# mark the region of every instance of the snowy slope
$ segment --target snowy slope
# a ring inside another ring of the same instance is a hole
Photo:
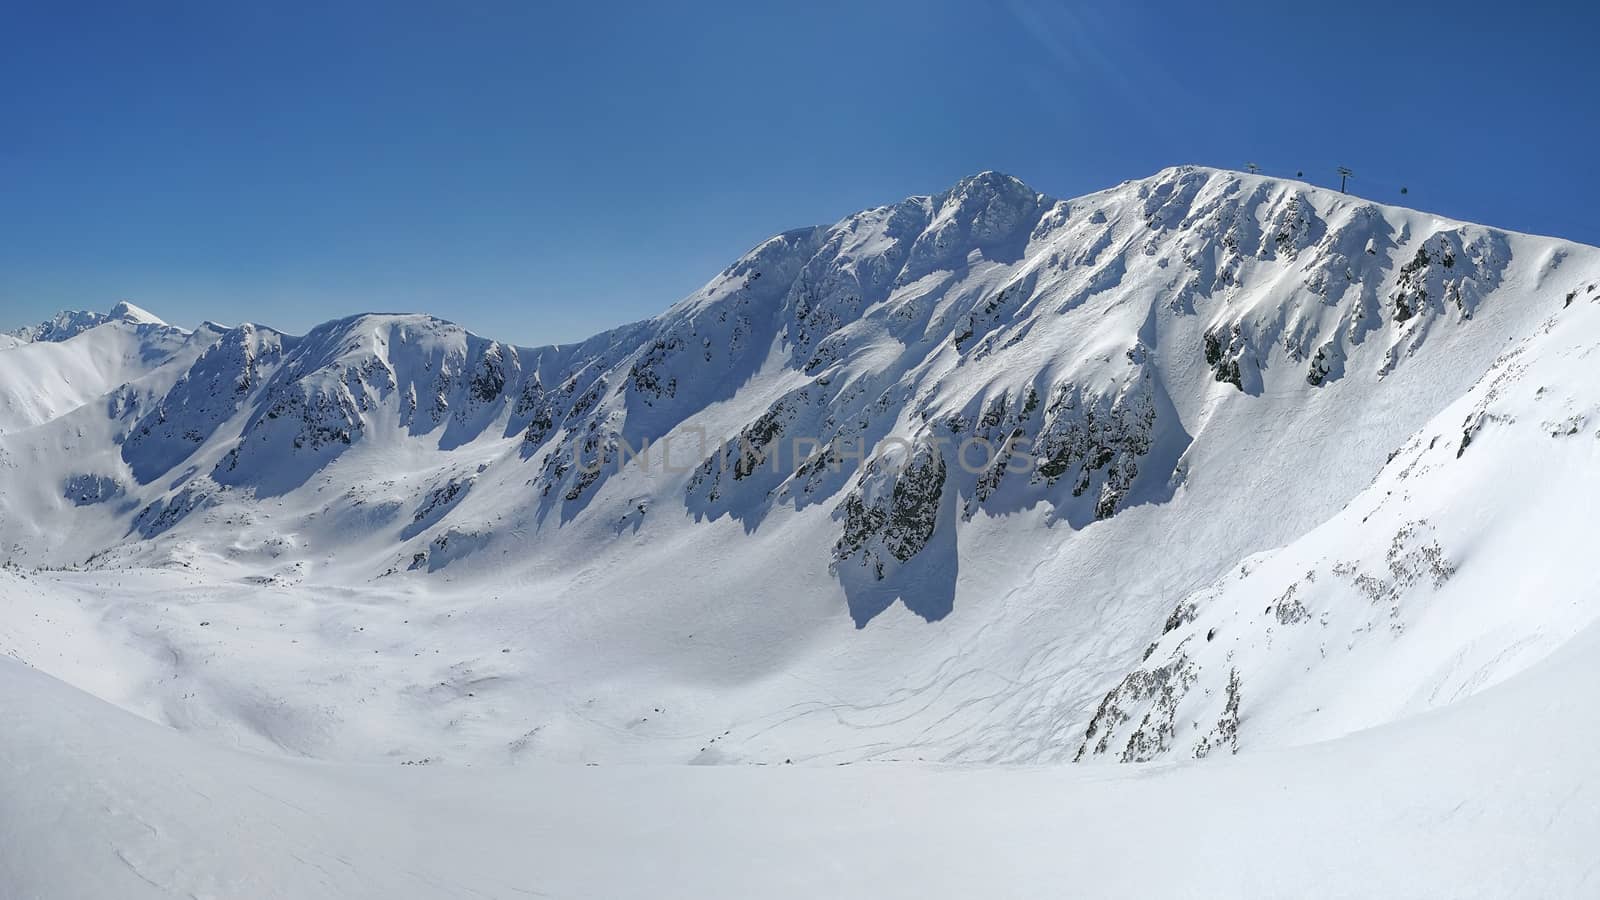
[[[1594,249],[1468,225],[1291,183],[1187,166],[1067,202],[990,172],[925,196],[772,238],[661,316],[563,347],[515,348],[421,315],[357,315],[294,338],[261,326],[209,329],[151,367],[99,404],[72,393],[0,443],[0,543],[20,565],[90,565],[57,577],[63,598],[101,613],[105,639],[156,663],[119,701],[153,718],[255,747],[346,759],[770,761],[785,759],[1072,760],[1107,693],[1129,676],[1177,603],[1254,555],[1297,540],[1352,502],[1395,449],[1463,396],[1512,339],[1528,334],[1600,273]],[[1445,691],[1432,701],[1307,712],[1294,727],[1259,732],[1267,745],[1333,735],[1449,700]],[[655,465],[583,471],[582,459],[654,442]],[[1024,465],[965,466],[961,453],[1017,438]],[[50,346],[98,361],[113,323]],[[216,623],[256,636],[233,641]]]
[[[0,353],[0,557],[18,568],[0,593],[0,651],[140,716],[243,751],[369,763],[767,763],[1140,761],[1292,748],[1450,708],[1560,652],[1596,618],[1583,530],[1600,422],[1584,367],[1600,335],[1600,250],[1452,221],[1291,182],[1183,166],[1076,200],[1056,200],[998,173],[767,241],[661,315],[569,345],[519,348],[420,314],[368,314],[331,321],[300,337],[255,324],[180,331],[135,308],[61,316]],[[649,443],[648,463],[583,465]]]
[[[54,420],[92,401],[99,401],[168,363],[185,360],[216,336],[205,328],[194,334],[156,322],[140,322],[124,317],[112,317],[76,331],[69,337],[51,337],[0,345],[0,431],[13,431]]]
[[[1599,486],[1600,398],[1586,374],[1600,337],[1600,249],[1442,219],[1296,183],[1182,166],[1075,200],[1056,200],[998,173],[768,240],[661,315],[569,345],[520,348],[420,313],[351,315],[295,337],[255,323],[182,332],[135,308],[60,316],[0,346],[0,650],[34,669],[0,667],[0,702],[27,724],[0,737],[15,776],[2,776],[0,871],[35,894],[394,895],[419,878],[431,894],[771,894],[768,877],[810,893],[981,893],[996,870],[1015,874],[1004,894],[1056,894],[1067,878],[1097,894],[1424,896],[1585,895],[1594,880],[1580,847],[1600,832],[1580,787],[1593,775],[1584,705],[1598,606],[1584,523]],[[30,811],[76,823],[110,866],[43,863],[74,846],[29,836]],[[920,763],[1067,763],[1163,761],[1159,768],[967,769]],[[249,859],[206,834],[283,834]],[[703,855],[711,843],[766,863],[730,869]],[[1179,862],[1157,874],[1128,854],[1136,844]],[[416,822],[453,823],[420,857]],[[620,843],[648,855],[635,870],[606,865]],[[684,773],[669,764],[785,764]],[[1273,821],[1326,821],[1313,839]],[[545,834],[532,856],[504,834]],[[71,798],[38,792],[52,782],[85,786]]]
[[[1588,519],[1600,488],[1600,398],[1585,374],[1600,347],[1600,294],[1584,293],[1505,351],[1477,384],[1394,451],[1372,484],[1332,518],[1283,549],[1248,558],[1208,587],[1179,601],[1144,661],[1106,697],[1078,754],[1132,760],[1291,744],[1337,736],[1454,702],[1501,680],[1556,651],[1600,618],[1600,575],[1590,563]]]
[[[1327,744],[1175,767],[965,767],[873,764],[838,767],[558,767],[341,766],[252,755],[209,746],[127,715],[10,660],[0,659],[0,707],[8,712],[0,743],[0,881],[12,897],[433,898],[972,897],[1282,897],[1529,898],[1593,896],[1599,884],[1592,847],[1600,827],[1593,705],[1600,634],[1592,629],[1531,671],[1446,710]]]

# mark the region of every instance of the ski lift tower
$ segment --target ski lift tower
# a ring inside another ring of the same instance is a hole
[[[1252,174],[1257,174],[1259,171],[1259,165],[1253,162],[1247,162],[1246,165],[1247,170]]]
[[[1341,179],[1341,193],[1346,193],[1346,182],[1348,178],[1353,177],[1353,172],[1346,167],[1340,166],[1336,169]]]

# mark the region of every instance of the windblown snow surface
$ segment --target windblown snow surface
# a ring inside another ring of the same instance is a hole
[[[1183,166],[1075,200],[1054,200],[998,173],[767,241],[662,315],[569,346],[513,347],[425,315],[354,315],[296,337],[256,324],[178,329],[135,307],[59,315],[0,346],[0,897],[1597,896],[1600,603],[1589,519],[1600,490],[1600,249],[1469,225],[1282,180]]]

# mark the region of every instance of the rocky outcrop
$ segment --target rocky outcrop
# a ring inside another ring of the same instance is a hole
[[[1322,664],[1334,664],[1368,640],[1397,637],[1405,631],[1406,605],[1420,603],[1449,583],[1456,570],[1429,523],[1419,519],[1400,526],[1373,558],[1344,559],[1309,566],[1286,584],[1277,580],[1283,568],[1249,561],[1214,584],[1179,603],[1141,661],[1107,693],[1086,728],[1075,758],[1080,761],[1104,758],[1130,762],[1237,751],[1249,736],[1247,684],[1271,686],[1285,664],[1307,672]]]
[[[898,564],[909,561],[926,547],[940,523],[940,509],[946,487],[947,465],[939,448],[926,443],[916,445],[903,458],[880,456],[868,464],[858,484],[837,509],[834,517],[842,522],[842,534],[833,549],[835,563],[856,562],[869,568],[879,580]]]
[[[63,496],[77,506],[88,506],[102,503],[123,496],[126,492],[125,486],[115,479],[104,475],[78,474],[69,478],[63,488]]]
[[[134,518],[132,530],[145,539],[152,539],[171,529],[196,511],[214,506],[218,503],[211,491],[201,485],[188,485],[173,495],[159,499],[142,509]]]
[[[1144,369],[1115,394],[1088,395],[1078,384],[1059,385],[1045,410],[1043,423],[1032,445],[1037,464],[1032,480],[1050,485],[1061,479],[1070,482],[1072,497],[1092,496],[1094,518],[1104,520],[1118,511],[1140,474],[1140,461],[1151,448],[1157,417],[1153,394],[1152,375]]]

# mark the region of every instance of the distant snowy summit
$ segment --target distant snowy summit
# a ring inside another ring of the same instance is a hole
[[[162,319],[129,301],[118,302],[108,313],[80,310],[59,312],[47,320],[35,325],[21,327],[5,333],[19,342],[60,342],[68,340],[88,330],[110,322],[124,322],[134,325],[169,327]]]

